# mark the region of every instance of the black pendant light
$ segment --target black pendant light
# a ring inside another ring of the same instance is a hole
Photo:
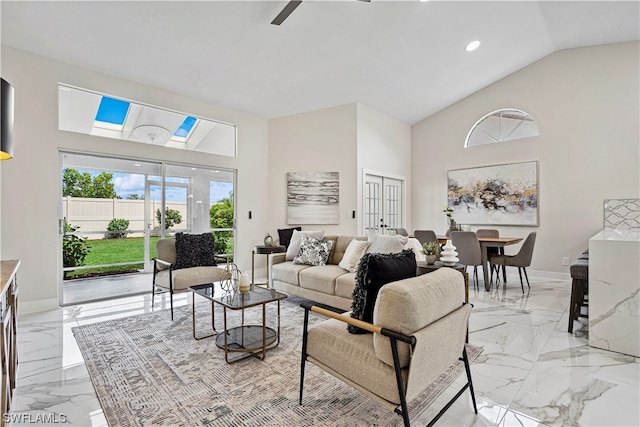
[[[13,155],[13,136],[14,114],[14,89],[8,82],[1,78],[1,93],[0,116],[0,160],[12,159]]]

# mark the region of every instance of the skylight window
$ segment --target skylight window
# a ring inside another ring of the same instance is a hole
[[[237,129],[235,125],[190,114],[186,112],[176,111],[131,100],[119,96],[100,93],[59,83],[58,98],[58,129],[66,131],[77,132],[98,137],[149,144],[168,148],[200,152],[232,157],[237,157]]]
[[[103,95],[95,119],[94,126],[107,129],[122,131],[125,120],[130,106],[130,102],[120,100],[104,96]]]
[[[187,116],[181,125],[176,131],[171,139],[175,141],[182,142],[186,142],[194,127],[198,119],[192,116]]]

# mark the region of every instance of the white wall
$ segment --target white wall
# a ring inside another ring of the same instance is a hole
[[[268,123],[266,119],[208,104],[186,97],[44,58],[2,45],[2,76],[15,87],[15,142],[14,159],[3,162],[1,172],[1,188],[2,200],[0,226],[2,259],[21,258],[22,262],[20,273],[21,312],[54,307],[58,301],[58,273],[60,249],[57,225],[60,190],[59,149],[111,154],[121,156],[238,169],[238,180],[236,189],[238,217],[238,232],[236,244],[236,260],[241,269],[251,269],[251,246],[262,242],[263,233],[267,226],[267,215],[254,215],[251,221],[239,213],[248,211],[263,212],[268,204],[267,162]],[[238,157],[234,158],[184,151],[60,131],[57,128],[58,82],[64,83],[171,109],[236,124],[238,128]]]
[[[410,180],[411,160],[411,127],[407,124],[361,104],[358,104],[357,117],[357,167],[358,173],[357,178],[358,198],[358,234],[362,234],[364,229],[362,212],[363,208],[362,180],[363,176],[362,171],[405,179],[404,197],[407,207],[403,213],[405,228],[411,229],[411,184]]]
[[[531,231],[538,231],[532,266],[533,270],[566,273],[569,268],[562,265],[562,257],[570,257],[572,261],[588,246],[588,239],[603,227],[603,199],[640,197],[639,141],[640,117],[639,99],[640,95],[639,42],[630,42],[556,52],[416,124],[412,128],[412,190],[414,228],[431,228],[442,234],[446,228],[446,220],[441,208],[446,204],[446,170],[534,160],[539,160],[539,227],[498,227],[503,236],[525,236]],[[489,112],[505,107],[512,107],[529,112],[538,123],[541,136],[507,143],[462,148],[467,132],[478,119]],[[507,254],[519,249],[519,245],[506,251]]]
[[[356,185],[356,104],[341,106],[269,120],[269,219],[270,229],[264,229],[277,239],[277,229],[291,227],[287,223],[287,193],[286,172],[339,172],[340,187],[339,192],[340,224],[302,225],[302,229],[324,229],[326,234],[356,234],[356,219],[347,218],[346,213],[356,209],[357,190]]]
[[[361,229],[362,190],[361,185],[363,168],[387,174],[409,177],[410,157],[410,126],[363,105],[356,103],[270,120],[269,125],[269,189],[271,234],[275,236],[277,228],[287,227],[286,200],[286,173],[298,171],[338,171],[340,175],[340,225],[302,225],[303,229],[324,229],[326,234],[337,234],[358,235]],[[350,216],[355,209],[356,220]]]

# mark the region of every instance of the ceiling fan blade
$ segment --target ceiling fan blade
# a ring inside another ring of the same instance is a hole
[[[290,0],[285,6],[282,10],[270,24],[276,25],[280,25],[302,2],[302,0]]]

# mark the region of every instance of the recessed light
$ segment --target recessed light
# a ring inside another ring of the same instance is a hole
[[[476,50],[480,45],[481,44],[480,41],[476,40],[475,40],[466,45],[465,50],[469,52]]]

